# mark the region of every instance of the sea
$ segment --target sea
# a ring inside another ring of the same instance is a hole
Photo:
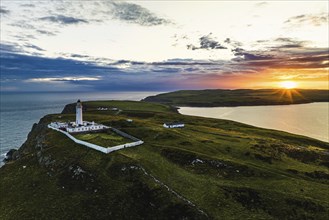
[[[197,116],[231,120],[259,127],[279,130],[310,137],[316,139],[327,142],[329,142],[329,102],[320,102],[318,103],[288,105],[264,106],[252,106],[230,107],[213,107],[209,108],[187,107],[182,107],[178,110],[181,114]]]
[[[43,93],[27,92],[23,93],[9,92],[1,92],[0,97],[0,168],[3,164],[3,160],[7,152],[11,149],[18,149],[25,141],[34,123],[37,123],[44,115],[56,113],[60,113],[66,104],[73,103],[80,99],[81,101],[96,100],[140,100],[148,96],[160,93],[161,92],[150,92],[51,92]]]
[[[66,104],[76,102],[79,98],[81,101],[96,100],[140,100],[148,96],[155,95],[164,92],[146,92],[58,92],[36,93],[16,93],[12,92],[8,93],[0,92],[0,168],[3,164],[2,162],[6,154],[11,149],[18,149],[25,141],[34,123],[37,123],[44,115],[56,113],[60,113]],[[183,114],[232,120],[260,127],[268,128],[286,131],[292,133],[304,135],[324,141],[329,142],[328,138],[329,130],[328,126],[329,103],[312,103],[296,105],[274,106],[233,107],[205,108],[198,108],[182,107],[179,111]]]

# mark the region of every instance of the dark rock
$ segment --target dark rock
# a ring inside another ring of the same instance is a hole
[[[6,158],[2,161],[7,162],[18,159],[19,157],[19,153],[17,149],[11,149],[7,152],[6,157]]]

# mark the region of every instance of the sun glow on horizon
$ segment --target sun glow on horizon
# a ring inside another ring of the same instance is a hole
[[[297,87],[297,83],[293,81],[283,81],[279,83],[280,87],[281,87],[285,89],[293,89]]]

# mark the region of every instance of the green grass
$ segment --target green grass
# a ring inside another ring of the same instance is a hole
[[[162,103],[177,106],[208,107],[233,106],[242,106],[265,105],[273,105],[292,104],[316,102],[329,102],[329,90],[313,90],[295,89],[289,90],[279,89],[261,89],[259,90],[243,89],[238,90],[185,90],[166,93],[148,97],[142,101],[151,102]]]
[[[108,115],[108,114],[112,115],[116,115],[118,112],[117,110],[113,111],[112,108],[118,108],[119,112],[124,111],[137,113],[140,112],[148,113],[155,112],[153,113],[162,112],[176,112],[174,111],[176,110],[169,106],[161,104],[155,104],[144,102],[143,103],[135,101],[91,101],[87,102],[82,102],[84,112],[90,112],[101,115]],[[75,109],[76,103],[72,103],[65,106],[63,113],[75,113]],[[97,110],[98,107],[108,108],[108,110],[104,111]]]
[[[88,102],[84,102],[83,105],[87,108],[85,109],[93,110],[97,110],[98,107],[119,108],[117,109],[128,111],[140,111],[161,112],[169,112],[173,110],[169,107],[169,106],[161,104],[141,103],[142,102],[132,101],[90,101]],[[103,111],[98,111],[96,112],[100,113]],[[109,111],[104,111],[107,112],[111,112]]]
[[[123,144],[133,142],[133,140],[131,140],[122,136],[121,136],[110,130],[106,130],[106,131],[94,133],[84,133],[74,134],[73,136],[78,139],[101,146],[106,147],[112,147],[114,146]]]
[[[0,168],[0,219],[223,219],[327,219],[329,211],[329,183],[328,156],[329,144],[309,138],[278,131],[263,129],[231,121],[188,116],[168,111],[152,113],[152,104],[148,103],[151,109],[141,110],[135,115],[133,111],[125,110],[116,115],[86,110],[83,117],[113,126],[143,140],[144,144],[137,147],[124,149],[107,155],[74,143],[63,134],[46,128],[47,123],[58,119],[58,115],[50,115],[42,119],[38,126],[34,128],[25,144],[20,150],[23,157]],[[164,121],[183,121],[187,126],[183,129],[166,129],[161,126]],[[101,134],[83,135],[86,140],[100,139],[106,141],[114,137]],[[75,119],[73,114],[61,114],[63,121]],[[139,108],[135,102],[131,108],[141,109],[145,107],[143,102]],[[127,117],[133,119],[132,123],[125,122]],[[192,202],[194,206],[187,203],[182,197]],[[115,104],[111,102],[107,103],[108,107]],[[168,188],[176,193],[169,192]],[[80,168],[84,171],[78,172]]]

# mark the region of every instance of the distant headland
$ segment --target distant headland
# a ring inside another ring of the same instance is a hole
[[[329,90],[303,89],[260,89],[256,90],[250,89],[225,90],[221,89],[216,89],[212,90],[208,89],[206,90],[183,90],[150,96],[142,100],[146,102],[155,102],[169,105],[178,106],[201,107],[222,107],[245,106],[275,105],[280,105],[299,104],[317,102],[329,102]]]

